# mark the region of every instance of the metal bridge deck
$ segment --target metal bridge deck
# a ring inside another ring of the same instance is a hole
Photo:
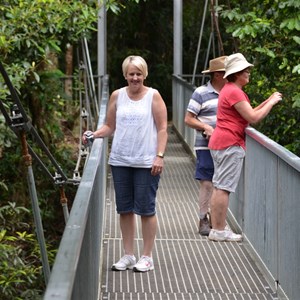
[[[119,226],[118,216],[115,212],[113,184],[109,173],[108,191],[106,201],[105,224],[103,243],[103,256],[101,279],[101,292],[100,299],[118,300],[123,299],[150,299],[154,300],[177,299],[236,299],[278,299],[272,288],[267,282],[257,265],[253,260],[242,243],[219,243],[208,241],[207,237],[202,237],[197,233],[198,219],[198,182],[193,178],[194,172],[194,163],[190,156],[184,149],[175,132],[170,129],[168,146],[165,159],[165,168],[160,183],[157,199],[157,206],[158,228],[153,255],[155,270],[145,273],[135,273],[131,271],[115,272],[110,270],[111,265],[123,255],[122,241]],[[140,222],[137,217],[136,251],[135,256],[139,258],[142,246],[142,240]]]

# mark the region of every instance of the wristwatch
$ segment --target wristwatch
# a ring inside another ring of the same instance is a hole
[[[162,152],[158,152],[156,156],[162,158],[164,158],[164,153]]]

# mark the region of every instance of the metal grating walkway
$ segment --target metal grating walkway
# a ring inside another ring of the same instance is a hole
[[[115,272],[110,270],[110,266],[123,255],[123,251],[118,216],[115,212],[113,184],[109,173],[105,218],[105,227],[103,241],[103,255],[100,299],[128,300],[187,299],[236,299],[277,299],[277,297],[248,253],[242,243],[217,243],[209,241],[206,237],[202,237],[197,233],[198,219],[198,182],[193,178],[194,170],[194,163],[183,147],[175,133],[170,127],[168,146],[165,161],[165,168],[160,183],[157,199],[157,206],[158,228],[153,255],[155,270],[145,273],[135,273],[131,271]],[[139,259],[141,250],[142,244],[140,221],[137,217],[136,251],[135,255]]]

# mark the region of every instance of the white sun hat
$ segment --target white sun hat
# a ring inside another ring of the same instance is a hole
[[[249,67],[253,67],[254,65],[248,62],[244,56],[240,53],[234,53],[236,54],[229,55],[225,60],[225,73],[223,78],[225,78],[229,75],[239,72]]]

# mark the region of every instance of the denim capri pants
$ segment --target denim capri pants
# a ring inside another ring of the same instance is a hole
[[[151,175],[151,168],[139,168],[127,167],[111,166],[112,173],[114,184],[116,199],[116,205],[117,213],[121,214],[130,213],[134,213],[138,215],[145,216],[150,216],[155,215],[156,211],[156,195],[160,178],[160,174],[155,176]]]

